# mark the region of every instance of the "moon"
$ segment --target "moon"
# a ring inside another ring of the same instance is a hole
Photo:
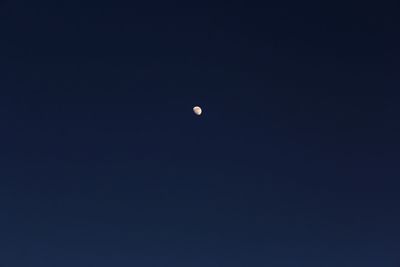
[[[202,110],[199,106],[195,106],[193,109],[193,111],[196,115],[200,116],[202,114]]]

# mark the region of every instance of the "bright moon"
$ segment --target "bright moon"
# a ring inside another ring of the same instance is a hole
[[[194,113],[197,115],[201,115],[202,114],[202,110],[199,106],[195,106],[193,109]]]

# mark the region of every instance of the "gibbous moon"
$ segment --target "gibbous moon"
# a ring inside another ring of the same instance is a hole
[[[199,106],[195,106],[193,109],[194,113],[199,116],[202,114],[202,110]]]

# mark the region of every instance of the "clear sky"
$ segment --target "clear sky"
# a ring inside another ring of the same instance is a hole
[[[0,266],[11,267],[106,267],[195,266],[364,267],[400,267],[400,91],[400,28],[398,6],[372,1],[338,3],[291,1],[102,1],[44,1],[2,0],[0,4]],[[191,109],[196,105],[203,107],[203,115],[197,117]]]

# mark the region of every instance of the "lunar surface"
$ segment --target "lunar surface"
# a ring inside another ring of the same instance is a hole
[[[195,106],[193,109],[194,113],[199,116],[200,115],[202,114],[202,110],[199,106]]]

